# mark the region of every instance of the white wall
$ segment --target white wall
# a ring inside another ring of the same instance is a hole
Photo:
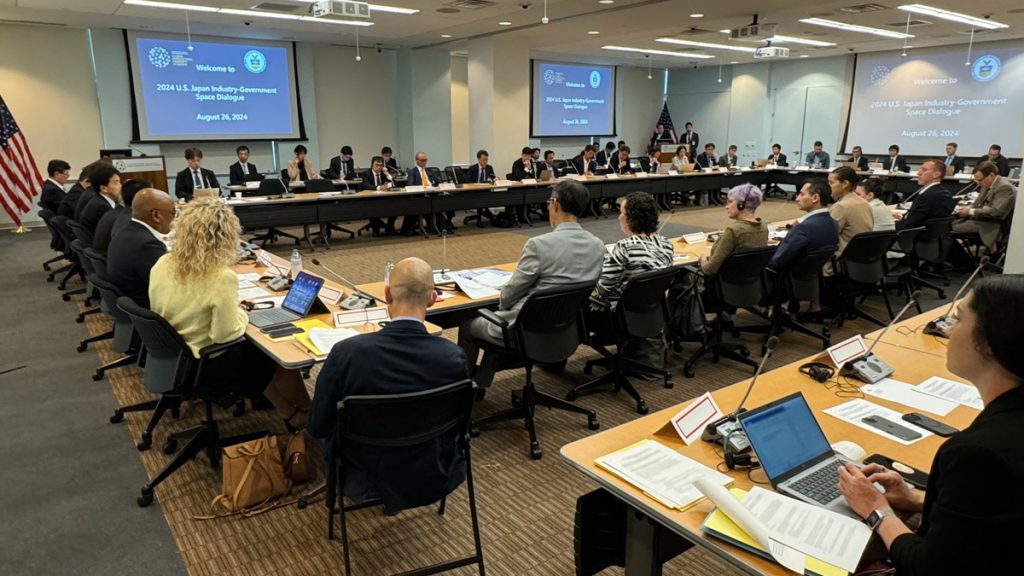
[[[464,56],[453,56],[451,58],[451,133],[452,139],[451,144],[453,164],[467,164],[475,162],[476,151],[469,150],[469,104],[468,81],[468,58]]]

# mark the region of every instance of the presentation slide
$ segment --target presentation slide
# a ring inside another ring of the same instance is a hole
[[[1021,135],[1024,128],[1024,48],[975,44],[968,62],[966,45],[937,49],[912,49],[904,59],[898,52],[858,55],[845,148],[846,153],[855,145],[860,145],[869,158],[886,155],[889,145],[898,143],[904,155],[943,156],[946,142],[958,142],[960,156],[976,158],[986,153],[991,144],[1001,144],[1004,156],[1021,157]]]
[[[531,137],[559,136],[607,136],[615,134],[615,67],[538,61],[533,60],[531,91],[532,104]]]
[[[191,43],[181,36],[128,32],[129,59],[132,71],[138,129],[137,141],[247,140],[301,138],[293,62],[293,49],[290,43],[267,41],[243,41],[193,37]]]

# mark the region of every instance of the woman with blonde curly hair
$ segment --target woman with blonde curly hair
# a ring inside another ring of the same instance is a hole
[[[173,225],[174,239],[172,250],[158,260],[150,272],[149,294],[152,310],[167,320],[179,333],[198,359],[200,350],[211,345],[230,342],[244,334],[248,321],[247,314],[237,305],[238,279],[232,268],[236,261],[241,226],[230,206],[215,198],[202,198],[183,206]],[[284,369],[247,340],[210,360],[204,366],[204,386],[253,398],[264,396],[273,404],[290,430],[301,429],[305,424],[310,402],[299,371]]]

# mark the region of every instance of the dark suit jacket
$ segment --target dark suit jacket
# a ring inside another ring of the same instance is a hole
[[[470,167],[466,172],[466,183],[480,183],[481,171],[479,163],[476,163]],[[489,183],[496,179],[493,167],[488,164],[483,171],[483,178],[484,182]]]
[[[408,393],[427,390],[466,379],[466,356],[460,347],[442,337],[429,335],[423,325],[412,319],[389,322],[381,331],[352,337],[333,347],[319,375],[308,421],[308,430],[314,437],[327,440],[329,451],[336,431],[338,402],[349,395],[375,395]],[[464,481],[465,465],[461,458],[454,458],[451,442],[442,440],[413,448],[376,453],[346,449],[344,455],[347,472],[344,494],[357,502],[373,496],[381,496],[387,514],[432,503],[453,490]]]
[[[790,229],[777,248],[768,266],[777,272],[781,273],[788,270],[796,261],[810,251],[831,246],[839,246],[839,231],[838,224],[827,211],[807,217],[803,222]]]
[[[241,162],[236,162],[229,167],[229,185],[242,185],[246,182],[245,177],[248,175],[255,175],[259,173],[255,165],[251,162],[247,162],[248,173],[243,173]]]
[[[119,289],[121,294],[132,299],[141,306],[148,308],[150,303],[148,294],[150,271],[158,259],[166,253],[166,246],[144,226],[128,218],[128,223],[114,234],[107,252],[107,280]]]
[[[89,186],[91,187],[84,189],[74,208],[74,221],[81,222],[82,215],[85,209],[99,194],[93,186]]]
[[[682,144],[690,144],[689,153],[692,156],[695,150],[699,149],[700,138],[698,133],[694,132],[690,135],[691,140],[687,141],[687,134],[685,130],[680,134],[679,143]]]
[[[577,156],[570,161],[575,167],[575,173],[582,175],[588,170],[584,170],[584,161],[582,156]],[[598,165],[596,161],[592,159],[589,163],[589,167],[588,169],[591,174],[595,173],[598,167]],[[567,169],[563,173],[568,174],[572,173]]]
[[[987,154],[980,157],[975,165],[985,162],[991,161],[998,167],[999,175],[1005,177],[1009,176],[1010,169],[1008,159],[1004,156],[1000,154],[994,161],[990,159]]]
[[[365,190],[377,190],[377,187],[372,169],[363,173],[360,177],[361,181],[360,185],[360,189]],[[386,171],[382,170],[380,177],[380,185],[390,181]]]
[[[132,209],[119,205],[103,214],[96,227],[94,233],[93,248],[104,254],[106,254],[112,238],[113,230],[116,221],[126,213],[130,214]]]
[[[595,160],[599,166],[604,166],[608,165],[609,161],[609,155],[602,149],[596,153]],[[613,150],[610,157],[614,158],[617,154],[617,151]]]
[[[407,186],[425,186],[420,177],[420,171],[418,166],[414,166],[407,171]],[[437,186],[440,182],[437,170],[427,167],[426,169],[428,177],[430,180],[430,185]]]
[[[191,170],[187,168],[177,173],[175,184],[175,196],[180,199],[183,198],[187,201],[192,201],[194,188],[193,175]],[[220,188],[219,184],[215,175],[211,170],[202,167],[200,170],[203,179],[209,188]]]
[[[340,155],[332,158],[330,161],[328,172],[328,177],[332,179],[349,179],[355,175],[354,157],[346,162],[341,159]]]
[[[391,169],[392,170],[396,170],[398,169],[398,165],[397,161],[395,157],[391,157],[386,163],[385,161],[385,166]]]
[[[63,198],[58,206],[57,214],[73,220],[75,216],[77,205],[85,190],[77,181]]]
[[[780,153],[777,157],[777,160],[775,161],[775,165],[784,167],[788,166],[787,155]],[[776,158],[774,155],[769,155],[767,160],[771,161],[774,158]]]
[[[709,157],[706,152],[702,152],[701,154],[697,155],[695,160],[696,164],[703,168],[712,167],[717,166],[718,157]]]
[[[965,164],[965,159],[957,155],[954,155],[950,164],[947,164],[947,166],[952,166],[955,173],[960,173],[963,171]],[[947,159],[943,159],[944,164]]]
[[[927,220],[951,216],[956,203],[947,189],[943,187],[942,183],[938,183],[922,193],[917,193],[912,200],[911,207],[905,215],[895,224],[898,230],[923,226]]]
[[[89,201],[89,202],[82,212],[81,217],[78,222],[95,235],[99,222],[106,213],[113,210],[106,198],[101,195],[97,195]]]
[[[867,158],[862,155],[859,159],[855,159],[851,156],[848,162],[855,162],[856,164],[855,169],[858,171],[868,171],[869,167],[868,165],[869,163]]]
[[[44,183],[41,191],[38,205],[43,208],[58,213],[61,202],[66,195],[64,189],[48,179]]]
[[[611,165],[611,171],[616,173],[623,174],[631,174],[635,172],[628,158],[627,159],[625,165],[620,168],[619,164],[620,162],[617,156],[613,158]]]
[[[513,164],[511,172],[512,176],[512,180],[520,181],[529,178],[536,178],[540,175],[536,170],[536,164],[532,161],[528,172],[521,158],[516,160]]]
[[[909,167],[906,161],[902,155],[897,155],[895,158],[895,168],[893,168],[893,157],[887,157],[883,162],[883,169],[886,170],[904,172],[909,172]]]
[[[738,166],[739,160],[738,155],[731,156],[727,154],[719,157],[719,166],[724,167],[734,167]]]
[[[891,543],[890,556],[900,576],[1010,573],[1007,554],[1020,544],[1021,527],[1024,523],[1024,492],[1014,488],[1024,483],[1024,443],[1019,441],[1024,433],[1024,387],[1019,386],[993,399],[966,429],[954,435],[938,449],[931,468],[925,494],[921,525],[915,533],[900,535]]]

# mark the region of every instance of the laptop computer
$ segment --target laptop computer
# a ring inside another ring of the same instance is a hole
[[[671,163],[659,163],[656,174],[667,174],[673,169]]]
[[[762,168],[766,167],[769,163],[769,159],[767,158],[758,158],[756,159],[755,160],[755,167],[758,168]]]
[[[692,163],[687,163],[689,164],[684,164],[680,165],[679,173],[691,173],[695,171],[696,164]]]
[[[265,178],[264,174],[257,173],[255,174],[246,174],[244,178],[246,182],[258,182],[264,180]]]
[[[256,191],[247,191],[247,195],[258,196],[283,196],[289,192],[287,186],[280,178],[270,178],[259,181]]]
[[[833,451],[802,394],[797,392],[755,409],[738,414],[738,419],[773,488],[777,491],[805,502],[818,505],[846,515],[855,515],[838,490],[838,467],[849,461]]]
[[[249,323],[258,328],[263,328],[296,321],[301,319],[308,315],[316,302],[318,302],[317,296],[324,282],[322,278],[316,277],[303,272],[299,272],[280,307],[249,312]]]
[[[541,170],[538,180],[543,181],[548,181],[553,179],[553,171],[550,169]]]

